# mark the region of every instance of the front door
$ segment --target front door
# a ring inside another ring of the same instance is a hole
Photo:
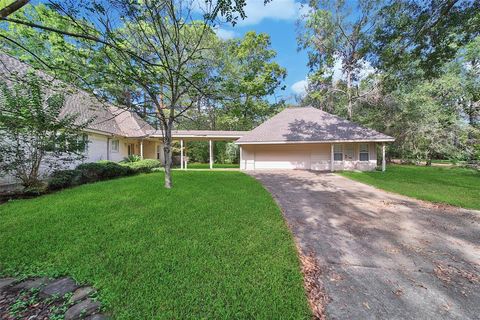
[[[134,143],[130,143],[129,145],[128,143],[128,153],[129,157],[130,155],[134,155],[135,153],[135,145]]]

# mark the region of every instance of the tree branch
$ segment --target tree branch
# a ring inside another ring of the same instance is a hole
[[[30,1],[28,0],[17,0],[12,3],[4,8],[0,10],[0,18],[5,18],[10,15],[16,11],[17,11],[27,4]]]

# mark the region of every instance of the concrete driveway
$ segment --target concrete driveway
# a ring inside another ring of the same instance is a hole
[[[303,171],[266,171],[262,172],[251,172],[274,196],[283,210],[287,221],[304,254],[312,253],[317,257],[321,270],[320,281],[329,299],[326,309],[327,319],[480,319],[480,212],[436,205],[385,192],[334,174]]]

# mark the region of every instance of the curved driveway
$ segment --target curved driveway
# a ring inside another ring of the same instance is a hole
[[[330,300],[326,309],[327,319],[480,319],[480,212],[444,206],[439,206],[386,192],[334,174],[305,171],[259,171],[249,173],[262,182],[277,200],[296,239],[305,254],[314,253],[322,270],[320,280]]]

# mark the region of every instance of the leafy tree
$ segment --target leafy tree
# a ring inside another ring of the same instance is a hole
[[[46,174],[50,171],[82,159],[88,142],[83,136],[82,131],[90,122],[80,123],[77,114],[62,115],[62,110],[64,106],[64,98],[62,94],[57,94],[51,85],[47,93],[48,85],[46,81],[30,74],[20,82],[10,85],[5,82],[0,83],[0,131],[2,135],[0,142],[0,172],[14,177],[20,180],[25,188],[34,188],[40,185],[41,174]]]
[[[281,100],[273,103],[269,100],[280,90],[284,89],[283,81],[286,75],[286,70],[273,60],[277,53],[271,49],[270,37],[266,34],[258,34],[254,32],[247,32],[243,38],[222,41],[218,38],[214,40],[216,49],[210,52],[215,56],[211,60],[212,83],[210,87],[211,94],[202,96],[200,101],[186,115],[190,121],[185,121],[181,127],[186,129],[203,127],[211,129],[230,130],[250,130],[280,109],[285,103]]]
[[[456,59],[446,65],[446,71],[442,78],[448,79],[452,88],[458,92],[458,97],[456,101],[458,107],[457,111],[460,117],[467,126],[467,130],[465,148],[467,159],[471,161],[480,160],[480,53],[478,49],[480,46],[480,36],[478,36],[461,49]]]
[[[372,53],[375,55],[374,63],[376,67],[386,72],[388,85],[393,86],[402,82],[425,78],[430,79],[440,75],[443,71],[443,65],[455,58],[457,51],[478,35],[480,31],[478,27],[480,23],[480,1],[459,1],[455,0],[441,1],[424,1],[402,0],[388,2],[380,11],[374,37],[374,49]]]
[[[212,27],[218,14],[225,17],[227,21],[234,23],[239,18],[244,18],[243,6],[246,2],[239,0],[205,1],[201,6],[203,14],[194,14],[194,2],[178,0],[129,1],[125,0],[83,1],[71,2],[49,1],[49,7],[64,17],[76,29],[72,30],[42,22],[32,21],[27,17],[23,19],[9,17],[0,19],[10,24],[21,25],[58,34],[74,44],[80,39],[85,40],[90,51],[101,52],[103,63],[95,63],[100,67],[104,64],[109,67],[100,69],[108,78],[123,85],[127,97],[132,97],[131,91],[140,88],[149,105],[153,107],[153,114],[163,133],[166,164],[165,169],[165,185],[168,189],[172,186],[171,173],[172,128],[201,97],[211,94],[209,87],[211,77],[208,58],[212,43],[208,42],[209,34],[213,34]],[[135,103],[136,98],[127,98],[127,102]],[[109,93],[104,87],[100,92]]]
[[[370,46],[370,31],[374,26],[378,1],[358,1],[358,5],[354,12],[350,4],[343,1],[321,1],[313,0],[308,3],[312,9],[306,14],[302,23],[298,37],[299,48],[307,50],[309,58],[308,65],[310,69],[308,94],[309,100],[321,108],[326,104],[332,104],[339,96],[343,96],[342,101],[346,101],[346,112],[349,119],[353,118],[353,109],[356,102],[360,97],[357,88],[358,83]],[[344,83],[340,82],[336,83],[333,77],[336,63],[341,62],[341,70],[344,76]]]
[[[256,126],[277,111],[284,101],[271,104],[267,99],[268,96],[274,95],[277,90],[286,88],[282,84],[286,76],[286,70],[273,60],[276,56],[276,52],[270,48],[271,44],[269,35],[263,33],[247,32],[243,38],[231,40],[226,43],[223,58],[223,64],[219,70],[221,91],[224,107],[218,118],[222,126],[230,129],[249,130]]]

